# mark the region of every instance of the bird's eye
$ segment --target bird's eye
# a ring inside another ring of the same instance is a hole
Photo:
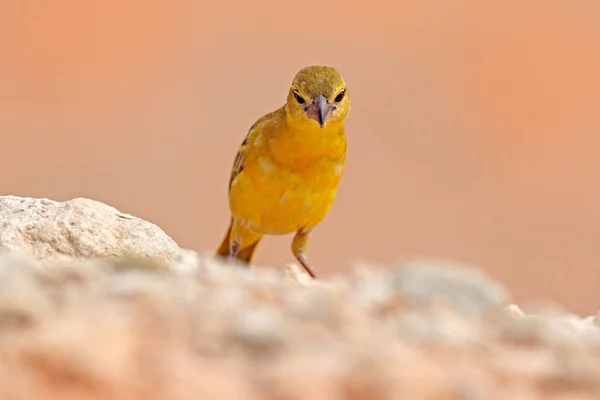
[[[297,91],[294,91],[293,93],[296,100],[299,104],[305,104],[305,100],[301,97]]]
[[[346,91],[345,89],[342,89],[339,94],[335,97],[334,101],[337,102],[341,102],[343,99],[345,95]]]

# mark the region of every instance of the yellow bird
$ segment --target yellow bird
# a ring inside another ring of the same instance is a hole
[[[350,99],[343,78],[335,68],[324,66],[309,66],[299,71],[294,78],[285,105],[257,120],[249,130],[236,155],[229,183],[229,205],[231,214],[230,225],[217,252],[218,256],[227,257],[231,263],[236,260],[249,264],[258,243],[264,235],[281,235],[295,232],[291,248],[296,259],[314,279],[314,274],[307,261],[306,250],[310,233],[326,216],[336,196],[346,159],[347,146],[344,125],[350,109]]]

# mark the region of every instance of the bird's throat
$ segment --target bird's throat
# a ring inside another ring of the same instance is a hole
[[[314,160],[322,158],[326,158],[334,160],[344,156],[346,149],[346,141],[343,125],[337,124],[328,125],[322,128],[315,124],[307,124],[304,126],[293,126],[279,132],[270,140],[270,144],[271,152],[278,163],[298,166],[310,164]]]

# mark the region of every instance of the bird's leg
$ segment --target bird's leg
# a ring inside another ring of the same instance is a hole
[[[233,263],[238,254],[240,250],[241,244],[241,239],[240,235],[237,235],[233,236],[233,234],[230,238],[230,242],[229,263]]]
[[[314,279],[316,279],[316,277],[314,273],[308,263],[306,259],[306,255],[303,253],[297,253],[296,258],[300,263],[307,273]]]
[[[297,231],[292,243],[292,251],[295,257],[305,270],[312,278],[316,278],[315,274],[310,267],[307,261],[306,252],[308,241],[308,237],[311,230],[309,229],[301,229]]]

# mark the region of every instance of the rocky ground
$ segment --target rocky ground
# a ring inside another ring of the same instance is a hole
[[[344,274],[314,281],[292,264],[282,269],[261,268],[247,269],[221,264],[211,258],[181,249],[156,226],[102,204],[83,199],[63,203],[0,196],[0,302],[0,399],[333,399],[461,399],[465,400],[600,399],[600,329],[596,316],[581,318],[553,305],[539,304],[521,308],[511,303],[510,293],[477,268],[443,260],[417,260],[394,266],[353,265]]]

